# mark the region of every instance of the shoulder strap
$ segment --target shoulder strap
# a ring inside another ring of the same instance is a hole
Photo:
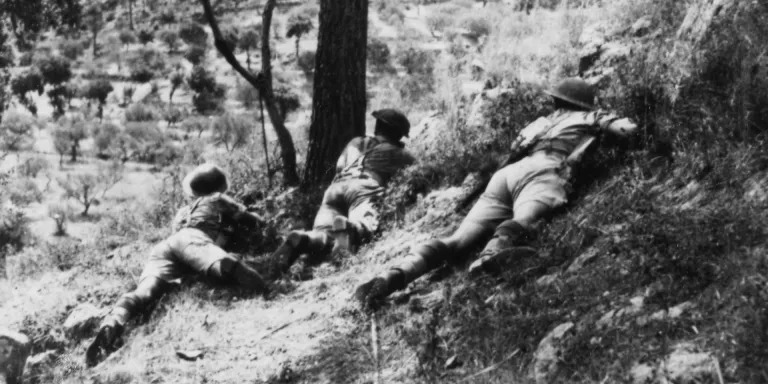
[[[364,138],[363,143],[364,150],[362,151],[361,155],[356,158],[352,163],[345,168],[345,172],[353,169],[357,167],[361,173],[364,171],[364,162],[365,158],[374,151],[374,150],[381,142],[377,137],[373,136],[368,136]]]

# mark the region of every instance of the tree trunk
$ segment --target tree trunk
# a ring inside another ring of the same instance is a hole
[[[300,35],[298,35],[296,36],[295,47],[295,56],[298,64],[299,56],[300,39]]]
[[[134,30],[133,15],[133,1],[135,0],[128,0],[129,8],[129,28],[132,32]]]
[[[329,180],[333,177],[336,161],[348,141],[357,136],[365,135],[366,88],[366,57],[367,35],[368,1],[352,0],[321,0],[321,8],[319,16],[319,26],[318,45],[315,66],[314,92],[308,154],[304,178],[305,186]]]
[[[269,116],[276,133],[282,152],[284,181],[286,185],[296,185],[299,181],[296,165],[296,153],[292,138],[277,110],[272,86],[271,63],[271,57],[269,41],[269,30],[271,26],[272,13],[276,5],[276,0],[268,0],[262,13],[262,65],[261,78],[255,76],[239,63],[223,38],[217,23],[209,0],[200,0],[204,8],[206,16],[212,31],[216,48],[233,68],[237,72],[247,81],[258,90],[265,104]]]

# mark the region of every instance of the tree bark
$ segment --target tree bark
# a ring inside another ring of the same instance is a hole
[[[281,149],[283,164],[283,176],[285,185],[295,185],[299,183],[299,178],[296,167],[296,153],[291,134],[285,126],[284,122],[277,109],[272,86],[271,63],[271,55],[269,43],[269,33],[273,11],[276,5],[276,0],[268,0],[262,13],[262,69],[260,78],[243,68],[229,49],[218,26],[209,0],[200,0],[203,6],[214,37],[215,46],[233,68],[238,73],[253,86],[259,90],[259,94],[263,99],[269,116],[276,133]]]
[[[134,30],[133,15],[133,1],[135,0],[128,0],[129,10],[129,28],[132,32]]]
[[[317,54],[315,64],[314,93],[311,123],[309,137],[309,148],[304,177],[305,186],[330,180],[334,174],[336,160],[349,140],[365,134],[366,87],[366,61],[368,0],[321,0]]]

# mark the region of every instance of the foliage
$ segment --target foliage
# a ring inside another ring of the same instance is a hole
[[[71,60],[75,60],[83,54],[85,48],[82,42],[77,40],[63,40],[59,45],[59,51],[61,55]]]
[[[128,107],[125,111],[125,120],[129,122],[142,122],[155,121],[157,118],[154,108],[144,103],[135,103]]]
[[[0,124],[0,150],[3,157],[9,152],[18,152],[30,148],[34,142],[33,136],[36,123],[32,118],[16,113],[6,113]]]
[[[8,255],[15,253],[22,249],[27,241],[29,236],[29,230],[28,226],[29,220],[23,210],[12,205],[3,204],[0,208],[0,262],[4,261]]]
[[[216,82],[214,76],[203,67],[198,65],[193,68],[191,73],[187,80],[189,87],[195,94],[193,97],[193,104],[197,112],[203,114],[215,113],[221,109],[221,104],[225,95],[225,91],[223,87]]]
[[[178,33],[173,30],[167,29],[159,32],[159,40],[163,42],[168,48],[171,53],[176,51],[178,49],[180,41]]]
[[[259,23],[258,25],[250,26],[240,35],[237,46],[240,50],[244,51],[250,54],[251,51],[259,48],[261,41],[261,26]]]
[[[223,30],[222,35],[225,45],[226,49],[230,52],[234,52],[238,46],[240,37],[239,31],[235,28],[231,27]]]
[[[257,89],[247,82],[239,81],[235,89],[235,99],[241,102],[245,108],[249,108],[254,106],[258,101],[259,93]]]
[[[297,63],[299,67],[305,74],[309,75],[313,73],[315,68],[316,52],[314,51],[305,51],[300,54],[298,58],[298,62]]]
[[[138,32],[137,37],[139,42],[144,45],[148,44],[148,43],[153,41],[155,37],[153,32],[147,29],[143,29]]]
[[[176,23],[176,14],[174,9],[170,8],[164,8],[157,17],[157,19],[160,23],[161,24],[166,24],[164,25]]]
[[[159,51],[151,48],[143,48],[133,52],[128,56],[127,61],[128,67],[130,68],[131,78],[135,81],[145,83],[164,73],[166,69],[167,57]]]
[[[386,70],[391,67],[390,58],[391,60],[391,53],[387,44],[382,40],[375,38],[371,38],[368,43],[367,50],[367,57],[368,63],[377,71]]]
[[[397,60],[399,64],[405,68],[407,74],[411,75],[416,74],[431,75],[434,70],[434,57],[429,52],[412,47],[409,47],[398,54]]]
[[[301,106],[299,96],[291,87],[280,84],[275,87],[274,92],[275,103],[276,103],[280,114],[283,120],[286,119],[288,114],[296,110]]]
[[[445,14],[441,13],[434,13],[427,16],[426,21],[427,26],[433,35],[437,32],[444,32],[445,28],[451,25],[453,21],[451,17]]]
[[[56,179],[58,183],[64,191],[64,198],[73,199],[83,206],[82,216],[87,216],[90,208],[98,199],[100,195],[102,196],[123,178],[123,165],[118,162],[113,162],[109,164],[100,164],[96,173],[84,173],[74,174],[68,173],[65,177]]]
[[[80,115],[61,117],[57,122],[57,126],[52,130],[52,134],[54,141],[54,147],[60,155],[60,165],[64,155],[68,152],[70,153],[72,162],[77,161],[78,152],[80,148],[81,141],[88,137],[89,130],[87,121]]]
[[[42,76],[36,68],[32,68],[21,73],[13,78],[11,84],[12,93],[19,99],[20,103],[26,107],[34,115],[36,115],[37,109],[36,103],[28,97],[28,93],[35,92],[40,96],[44,91],[44,84]]]
[[[192,64],[196,66],[202,64],[206,56],[207,50],[205,46],[191,45],[187,47],[187,49],[183,57]]]
[[[94,146],[100,156],[108,153],[112,146],[113,141],[121,134],[120,128],[115,124],[107,122],[109,123],[104,123],[94,124],[91,129],[91,137],[93,137]]]
[[[125,45],[133,44],[137,42],[137,38],[135,34],[131,31],[126,29],[119,31],[119,39],[122,44]]]
[[[33,203],[40,203],[43,199],[43,194],[42,192],[33,179],[24,177],[20,178],[15,178],[9,182],[6,188],[7,197],[10,202],[18,207],[25,207]]]
[[[251,141],[253,131],[255,127],[255,117],[248,115],[227,113],[214,119],[211,125],[214,143],[218,145],[223,145],[225,149],[229,152],[246,145]]]
[[[56,231],[54,232],[54,236],[62,236],[66,235],[66,225],[67,221],[71,214],[71,210],[68,204],[64,203],[52,203],[48,205],[48,215],[54,220],[56,227]]]
[[[108,95],[114,90],[113,86],[108,80],[104,79],[100,79],[98,80],[92,81],[87,84],[84,90],[84,97],[88,99],[95,100],[98,102],[99,106],[98,115],[101,119],[103,115],[103,108],[106,103]]]
[[[205,131],[210,127],[211,123],[210,119],[208,117],[200,116],[190,116],[182,121],[181,125],[181,129],[187,132],[188,134],[194,131],[198,132],[198,137],[200,137],[204,131]]]
[[[34,157],[29,157],[21,161],[17,164],[16,169],[17,174],[23,177],[30,178],[36,178],[40,172],[44,171],[50,168],[50,164],[44,157],[38,156],[32,156]]]
[[[487,19],[479,16],[468,15],[459,20],[459,26],[468,29],[472,35],[476,37],[485,36],[489,34],[491,30],[491,26]]]
[[[71,65],[70,60],[61,56],[47,56],[41,58],[36,64],[46,84],[50,84],[54,86],[58,86],[70,80],[72,76]]]
[[[207,42],[208,36],[206,32],[203,27],[196,23],[185,23],[179,30],[179,36],[183,41],[189,45],[198,46],[206,46]]]

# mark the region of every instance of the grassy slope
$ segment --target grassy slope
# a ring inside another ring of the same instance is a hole
[[[642,154],[632,155],[627,163],[590,187],[572,208],[543,227],[536,243],[542,251],[538,259],[521,261],[521,267],[498,279],[467,280],[460,265],[453,274],[450,267],[416,283],[378,315],[381,377],[387,382],[446,382],[473,376],[469,382],[527,382],[533,353],[541,337],[566,320],[577,324],[578,333],[567,344],[562,358],[569,382],[624,382],[633,363],[659,361],[679,342],[691,342],[696,350],[711,351],[719,358],[727,381],[761,382],[760,352],[765,345],[759,330],[765,320],[762,309],[768,301],[763,286],[768,269],[763,256],[765,222],[762,202],[744,200],[746,182],[759,168],[762,156],[756,145],[739,145],[705,172],[700,165],[702,156],[694,151],[681,152],[672,167],[652,168]],[[424,199],[411,207],[403,222],[359,253],[316,268],[313,281],[281,284],[281,293],[271,300],[242,297],[228,289],[193,282],[165,298],[148,321],[130,332],[127,345],[95,370],[82,370],[81,361],[87,340],[65,343],[54,334],[73,304],[84,301],[106,306],[131,285],[141,268],[142,256],[162,232],[149,236],[126,255],[105,260],[106,244],[84,248],[72,269],[1,281],[2,324],[25,330],[37,337],[36,351],[58,348],[65,353],[51,369],[45,370],[40,382],[154,382],[207,383],[277,382],[292,375],[301,382],[375,382],[375,364],[371,354],[370,320],[357,311],[349,299],[354,286],[384,269],[420,241],[453,230],[461,216],[450,213],[450,204]],[[491,42],[485,53],[497,72],[505,72],[514,61],[518,73],[534,73],[536,64],[571,51],[568,21],[585,14],[541,13],[535,21],[516,15],[517,28],[549,31],[533,39],[531,31],[517,35],[530,43],[510,45],[515,50],[538,43],[538,47],[504,55],[502,42]],[[631,298],[644,297],[643,309],[625,313],[602,329],[595,325],[608,311],[629,307]],[[694,304],[678,318],[655,320],[646,316],[687,301]],[[177,349],[206,351],[204,360],[184,362],[173,355]],[[575,273],[567,269],[582,254],[598,255]],[[544,66],[534,79],[542,83],[558,74]],[[442,365],[454,355],[462,365],[447,371]],[[495,57],[521,57],[506,64]],[[542,276],[550,276],[549,283],[536,282]],[[550,17],[561,22],[543,22]]]

